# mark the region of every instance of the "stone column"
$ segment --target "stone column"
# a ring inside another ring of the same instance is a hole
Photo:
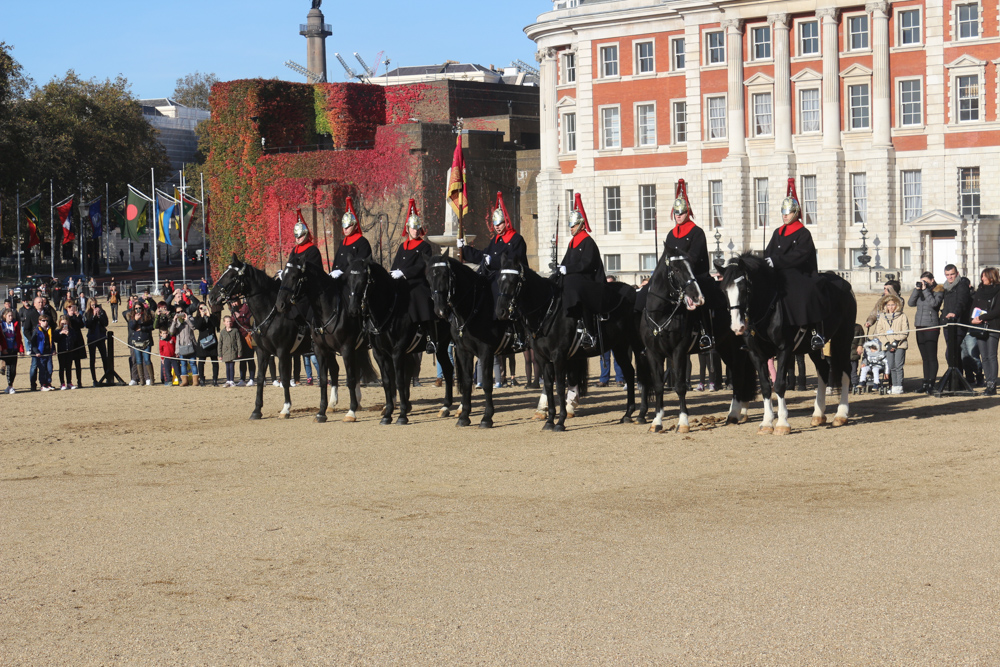
[[[838,18],[839,10],[835,8],[822,8],[816,12],[822,22],[823,72],[823,150],[841,150],[841,121],[839,65]]]
[[[728,71],[728,108],[727,126],[730,156],[746,156],[746,139],[744,102],[742,30],[743,23],[742,19],[724,19],[721,24],[726,31],[727,65]],[[707,118],[708,108],[704,110]]]
[[[324,16],[320,9],[312,8],[307,15],[307,22],[300,31],[300,35],[307,37],[307,49],[306,68],[311,72],[321,77],[323,82],[327,82],[327,62],[325,44],[325,39],[332,34],[329,25],[324,23]]]
[[[772,26],[774,46],[774,145],[775,153],[792,153],[791,98],[789,36],[788,14],[772,14],[767,17],[768,24]]]
[[[891,90],[889,56],[889,13],[888,3],[883,0],[866,4],[866,11],[872,15],[873,80],[872,112],[873,146],[881,148],[891,148],[891,119],[890,102]]]
[[[540,123],[541,151],[541,170],[559,171],[558,155],[559,135],[557,108],[557,83],[556,50],[551,48],[541,48],[536,54],[536,59],[540,64],[541,106]]]

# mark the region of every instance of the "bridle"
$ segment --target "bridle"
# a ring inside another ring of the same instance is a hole
[[[454,274],[449,263],[445,261],[439,261],[431,265],[432,269],[444,268],[444,278],[447,282],[447,290],[443,291],[435,289],[432,290],[432,296],[445,294],[445,302],[448,307],[447,318],[452,320],[457,329],[459,338],[464,337],[464,331],[469,323],[478,314],[481,304],[481,300],[477,294],[478,285],[473,281],[472,302],[473,306],[472,311],[463,322],[455,307],[455,283]]]
[[[228,303],[236,296],[240,296],[246,300],[264,294],[264,291],[248,294],[242,293],[245,286],[247,264],[243,263],[238,269],[230,264],[216,282],[216,286],[219,290],[218,295],[222,303]],[[258,335],[274,318],[277,313],[276,303],[266,318],[251,329],[247,329],[234,317],[234,321],[239,329],[243,330],[252,335]],[[235,278],[230,280],[229,286],[221,286],[222,280],[231,270],[235,272]]]
[[[500,297],[507,297],[510,301],[508,308],[508,319],[512,319],[517,308],[517,297],[519,296],[524,283],[524,266],[517,269],[501,269]],[[548,307],[537,327],[532,328],[528,319],[531,314],[539,311],[541,307],[529,312],[522,312],[522,317],[525,325],[530,331],[532,338],[537,339],[551,323],[555,319],[555,315],[562,300],[562,290],[556,290],[549,300]],[[517,275],[518,279],[512,294],[508,294],[503,291],[503,275]]]
[[[363,290],[360,297],[360,304],[361,316],[365,323],[369,333],[373,335],[379,335],[390,320],[395,309],[398,298],[398,290],[393,289],[393,301],[391,305],[387,310],[386,315],[381,324],[376,323],[374,319],[374,314],[368,306],[367,297],[368,291],[373,282],[370,265],[366,264],[364,273],[365,277],[365,282]],[[362,271],[350,270],[350,275],[362,275]],[[355,300],[355,291],[352,289],[350,293],[350,299]]]
[[[670,327],[685,298],[685,288],[697,282],[686,258],[682,256],[675,256],[667,259],[664,264],[668,269],[668,280],[670,287],[677,291],[673,301],[674,307],[666,321],[659,323],[651,316],[649,308],[644,308],[643,312],[647,322],[650,326],[654,337],[659,335]],[[684,261],[690,277],[682,284],[676,279],[677,271],[672,265],[673,261]],[[669,297],[662,299],[670,303]]]

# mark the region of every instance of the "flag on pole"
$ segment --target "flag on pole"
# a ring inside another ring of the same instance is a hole
[[[165,197],[161,194],[157,194],[157,200],[156,204],[157,212],[156,216],[157,222],[157,237],[159,242],[164,243],[169,246],[173,245],[170,235],[170,222],[175,210],[175,205],[169,198]]]
[[[91,225],[93,238],[97,239],[102,237],[103,229],[103,217],[101,207],[101,199],[99,198],[90,203],[89,208],[88,215]]]
[[[116,227],[119,230],[121,239],[131,238],[127,234],[127,230],[128,224],[125,218],[125,215],[120,206],[114,205],[110,209],[111,215],[109,221],[109,230],[113,231]]]
[[[40,194],[21,206],[24,210],[27,222],[28,232],[28,250],[41,243],[38,231],[40,222],[41,213]]]
[[[56,211],[63,229],[63,236],[62,245],[70,243],[75,240],[76,236],[72,228],[72,211],[73,201],[75,196],[71,196],[62,203],[56,206]]]
[[[184,238],[187,239],[190,237],[190,228],[196,216],[198,206],[201,202],[194,198],[183,194],[179,189],[175,188],[175,198],[179,201],[183,202],[183,219],[186,223],[185,234]],[[180,228],[180,219],[178,219],[178,231]]]
[[[457,138],[450,178],[447,191],[447,196],[449,203],[457,216],[462,217],[468,213],[469,206],[466,176],[466,168],[462,148],[462,137],[460,133]]]
[[[131,186],[129,186],[125,216],[126,224],[125,228],[126,234],[132,241],[140,241],[140,235],[145,232],[147,225],[147,214],[148,204],[151,200],[143,194]]]

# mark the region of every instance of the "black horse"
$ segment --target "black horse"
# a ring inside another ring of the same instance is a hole
[[[542,369],[547,410],[543,430],[564,431],[566,415],[566,387],[581,379],[581,366],[573,362],[602,354],[601,347],[612,350],[625,376],[627,387],[626,411],[619,423],[632,422],[632,415],[635,410],[635,372],[631,362],[633,350],[639,349],[639,340],[633,315],[635,295],[634,289],[624,284],[609,284],[619,301],[599,327],[598,340],[603,344],[589,350],[581,347],[576,318],[567,315],[562,306],[562,283],[557,279],[546,279],[511,258],[504,256],[500,266],[499,293],[495,308],[496,318],[503,320],[518,317],[524,325],[528,344],[532,347]],[[559,415],[556,419],[553,383],[558,397]]]
[[[764,418],[759,432],[783,435],[790,433],[785,397],[787,370],[791,367],[795,353],[808,352],[817,370],[818,384],[812,420],[813,427],[825,424],[825,391],[828,378],[835,384],[840,383],[841,397],[833,426],[847,424],[849,413],[850,355],[857,311],[857,303],[850,284],[832,272],[821,274],[820,280],[830,302],[830,309],[822,323],[830,348],[830,362],[824,358],[822,352],[812,350],[806,330],[787,323],[781,305],[781,297],[784,291],[781,276],[762,259],[748,252],[725,263],[716,263],[719,270],[724,269],[722,287],[729,307],[733,332],[743,337],[759,375],[764,401]],[[774,414],[771,402],[772,387],[766,360],[776,357],[776,381],[773,388],[778,395],[778,409],[777,424],[773,426]]]
[[[249,264],[241,262],[234,253],[230,264],[215,283],[208,297],[209,306],[221,307],[235,297],[242,296],[246,301],[256,323],[252,329],[240,333],[252,335],[256,349],[257,363],[256,394],[255,407],[249,419],[255,420],[262,418],[264,376],[272,357],[277,357],[279,374],[284,393],[284,405],[278,417],[288,418],[291,410],[290,386],[292,353],[309,344],[307,332],[296,321],[278,313],[276,303],[279,292],[279,281]]]
[[[409,288],[405,281],[392,279],[383,267],[366,259],[358,259],[351,262],[347,273],[348,315],[360,319],[378,363],[386,402],[381,423],[391,425],[396,396],[398,392],[400,412],[396,424],[409,424],[408,415],[412,408],[409,398],[411,379],[419,369],[419,358],[415,365],[412,354],[421,350],[424,340],[424,333],[417,322],[412,320],[409,314]],[[450,338],[446,322],[438,322],[432,334],[436,349],[436,356],[444,376],[445,400],[439,414],[447,418],[453,404],[453,365],[447,353]]]
[[[681,255],[670,255],[665,251],[649,281],[644,309],[639,314],[639,330],[643,343],[651,377],[657,379],[650,382],[655,398],[656,414],[650,432],[661,432],[664,413],[662,377],[665,359],[671,359],[674,387],[679,402],[678,433],[686,433],[690,431],[686,398],[688,386],[687,362],[690,355],[697,351],[702,319],[700,309],[709,308],[712,314],[716,349],[727,366],[733,387],[733,398],[726,424],[739,423],[756,392],[753,367],[747,354],[741,350],[743,341],[730,330],[725,302],[721,289],[714,280],[701,285],[695,278],[688,258]]]
[[[485,408],[480,427],[489,428],[493,426],[494,407],[493,398],[494,355],[517,351],[517,339],[509,322],[499,321],[494,318],[494,300],[491,281],[457,260],[444,256],[434,258],[425,271],[431,288],[435,314],[450,323],[451,337],[455,344],[455,353],[461,397],[461,408],[457,426],[469,426],[474,369],[477,357],[481,360],[484,377],[480,378],[485,398]]]
[[[325,422],[328,404],[327,373],[329,368],[334,397],[334,406],[338,401],[339,367],[336,358],[337,353],[343,356],[350,407],[343,421],[356,423],[360,400],[360,382],[375,378],[359,319],[348,316],[346,278],[334,279],[313,264],[292,258],[283,271],[276,306],[279,313],[287,313],[292,305],[309,303],[315,320],[311,324],[312,341],[319,368],[320,404],[316,422]]]

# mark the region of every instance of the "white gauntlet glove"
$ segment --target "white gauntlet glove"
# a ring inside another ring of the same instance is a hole
[[[456,243],[456,247],[460,249],[464,247],[466,241],[462,238],[457,238]]]
[[[487,266],[490,265],[491,261],[491,256],[489,255],[485,255],[484,257],[484,261]]]
[[[400,279],[404,278],[404,273],[400,270],[396,269],[391,272],[391,277],[395,279]]]
[[[330,274],[331,277],[335,279],[339,278],[343,275],[343,271],[338,269],[334,269]]]
[[[565,275],[567,274],[567,270],[565,266],[563,265],[558,265],[558,270],[560,274]]]
[[[773,261],[770,257],[766,257],[765,260],[768,265],[772,268],[774,267],[774,265]]]

